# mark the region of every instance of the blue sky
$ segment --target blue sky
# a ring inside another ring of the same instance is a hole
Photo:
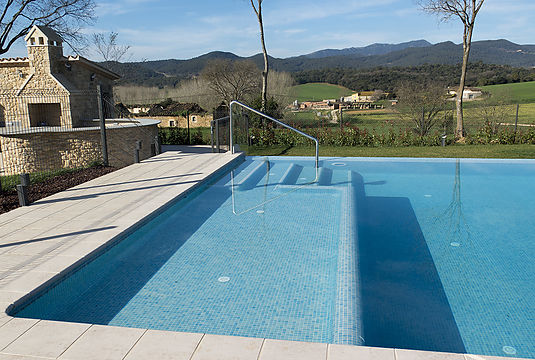
[[[444,41],[461,42],[462,29],[458,21],[440,22],[438,18],[420,11],[414,0],[264,0],[264,16],[267,46],[270,54],[276,57],[286,57],[304,54],[326,48],[342,48],[367,45],[375,42],[396,43],[414,40],[425,39],[433,43]],[[131,46],[131,60],[188,59],[214,50],[229,51],[244,57],[260,52],[258,25],[249,0],[200,0],[196,1],[150,0],[96,0],[98,20],[94,27],[84,29],[86,33],[115,31],[119,33],[119,42]],[[505,38],[519,44],[535,44],[535,0],[486,0],[477,24],[473,40],[481,40]],[[7,56],[24,56],[25,51],[23,44],[19,44]],[[99,60],[95,54],[87,53],[88,57]]]

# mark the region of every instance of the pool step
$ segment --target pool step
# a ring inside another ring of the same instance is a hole
[[[297,180],[298,180],[299,176],[303,169],[303,166],[295,164],[296,163],[291,163],[287,170],[281,178],[279,182],[279,184],[284,185],[291,185],[296,184]]]
[[[268,160],[264,160],[255,165],[249,173],[244,177],[240,180],[234,183],[235,188],[239,190],[249,190],[255,187],[262,178],[270,171],[271,165]]]

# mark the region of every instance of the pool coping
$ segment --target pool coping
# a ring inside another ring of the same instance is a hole
[[[105,220],[118,225],[118,229],[111,229],[104,238],[90,234],[78,234],[68,237],[72,242],[61,243],[48,254],[53,258],[38,259],[12,271],[0,272],[0,307],[10,312],[47,289],[115,244],[136,228],[163,211],[178,199],[185,197],[208,182],[213,180],[245,158],[243,154],[215,154],[193,155],[188,159],[188,153],[180,151],[166,153],[44,199],[27,208],[20,208],[0,216],[0,236],[4,236],[8,224],[22,224],[21,229],[7,234],[7,239],[31,238],[12,249],[0,253],[0,259],[6,254],[22,256],[33,247],[41,239],[32,225],[38,213],[45,216],[56,204],[59,208],[70,201],[76,204],[59,209],[59,215],[68,214],[73,222],[89,201],[99,201],[99,196],[91,197],[91,188],[107,187],[110,180],[129,178],[135,184],[147,176],[154,176],[159,186],[164,186],[154,201],[147,199],[145,210],[139,210],[140,196],[135,197],[136,189],[122,183],[118,186],[119,195],[115,198],[112,190],[101,196],[110,195],[109,205],[113,210]],[[22,359],[33,357],[52,359],[149,359],[153,358],[216,359],[321,359],[338,360],[359,358],[366,359],[394,359],[411,360],[424,359],[495,360],[501,357],[458,354],[313,343],[204,334],[180,333],[142,329],[30,319],[16,318],[0,311],[0,359]],[[192,182],[184,185],[178,190],[167,186],[178,187],[172,182],[185,170],[198,171],[203,175],[191,175]],[[75,261],[56,264],[56,268],[37,271],[40,266],[61,257]],[[65,222],[47,233],[69,230],[68,218],[62,218]],[[178,163],[181,157],[185,158],[188,165],[181,170],[171,166]],[[122,193],[133,194],[120,208]],[[161,180],[169,174],[172,170],[176,176]],[[303,157],[280,157],[284,159],[306,159]],[[0,251],[4,243],[0,238]],[[77,251],[72,249],[85,244]],[[328,157],[321,160],[342,158]],[[130,216],[125,220],[124,212]],[[161,179],[155,175],[161,172]],[[97,206],[94,210],[101,213]],[[29,292],[22,291],[30,288]]]

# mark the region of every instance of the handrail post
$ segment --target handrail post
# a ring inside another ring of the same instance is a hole
[[[229,107],[230,114],[229,118],[229,133],[230,131],[229,139],[231,154],[234,154],[233,134],[233,113],[232,108],[233,104],[237,103],[240,104],[238,102],[232,101]]]

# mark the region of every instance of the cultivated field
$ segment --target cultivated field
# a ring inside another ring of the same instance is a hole
[[[519,104],[519,129],[528,128],[522,125],[535,125],[535,82],[522,83],[488,86],[483,89],[492,95],[489,99],[479,101],[465,102],[465,127],[468,132],[476,132],[484,126],[486,117],[494,118],[498,123],[515,124],[517,104]],[[350,111],[345,112],[343,116],[343,123],[379,133],[384,133],[389,131],[410,130],[415,126],[412,122],[400,119],[394,107],[381,110],[372,110]],[[329,122],[329,111],[308,111],[306,112],[285,112],[285,121],[298,125],[308,127],[329,126],[336,128],[339,124]],[[294,87],[301,98],[309,100],[314,96],[318,98],[330,98],[338,86],[327,84],[307,84]],[[437,121],[432,131],[443,132],[445,126],[447,134],[453,132],[455,120],[455,105],[452,101],[446,105],[446,112],[440,112],[437,116]]]

